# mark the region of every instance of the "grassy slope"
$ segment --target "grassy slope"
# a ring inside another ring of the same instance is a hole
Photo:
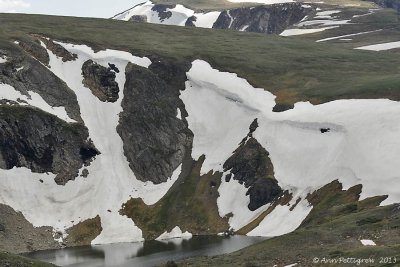
[[[190,259],[180,262],[178,266],[272,266],[276,264],[280,266],[296,263],[303,267],[308,266],[356,266],[349,264],[323,264],[319,265],[313,263],[314,257],[336,259],[341,257],[372,258],[377,260],[376,264],[360,266],[398,266],[394,264],[383,265],[378,263],[380,257],[397,257],[397,262],[400,258],[400,237],[398,233],[400,226],[400,205],[381,207],[376,207],[386,197],[379,197],[358,201],[358,196],[362,187],[356,186],[346,191],[342,191],[341,185],[337,182],[333,182],[315,193],[308,199],[314,204],[315,208],[310,214],[300,228],[294,232],[280,237],[273,238],[231,254],[212,257],[202,257]],[[377,243],[377,247],[366,247],[361,244],[360,239],[372,239]]]
[[[157,55],[179,60],[191,61],[195,59],[205,59],[218,69],[237,73],[248,79],[254,86],[264,88],[278,96],[278,103],[290,105],[298,101],[310,101],[316,104],[343,98],[389,98],[400,101],[400,76],[398,75],[400,67],[400,58],[392,56],[391,52],[372,53],[368,51],[358,51],[344,48],[340,45],[320,44],[297,38],[285,38],[260,34],[220,30],[198,29],[145,24],[136,24],[109,20],[10,14],[0,14],[0,47],[11,45],[7,40],[26,38],[28,33],[39,33],[56,38],[78,43],[87,43],[98,49],[111,48],[130,51],[138,55]]]
[[[38,261],[37,261],[23,257],[0,252],[0,266],[13,267],[55,267],[55,265]]]
[[[388,42],[400,40],[400,14],[392,9],[384,9],[370,15],[356,18],[352,18],[353,15],[358,14],[367,14],[366,10],[358,7],[350,8],[336,15],[338,19],[350,19],[352,20],[350,24],[342,25],[341,27],[313,34],[303,35],[298,36],[294,38],[312,41],[338,36],[363,32],[381,30],[379,31],[362,35],[347,37],[353,39],[350,41],[342,41],[338,39],[328,41],[329,44],[334,44],[350,48],[358,47],[371,44]],[[399,48],[388,52],[400,52]]]

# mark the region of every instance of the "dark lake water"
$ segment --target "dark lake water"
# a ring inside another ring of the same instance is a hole
[[[128,243],[79,247],[35,252],[24,255],[32,258],[53,263],[59,266],[78,267],[149,267],[172,260],[177,260],[189,257],[198,256],[210,256],[233,252],[262,241],[266,238],[239,236],[228,237],[210,236],[204,236],[200,237],[194,237],[188,240],[180,239],[174,239],[163,241],[148,241],[141,243]]]

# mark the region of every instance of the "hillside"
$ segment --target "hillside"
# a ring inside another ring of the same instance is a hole
[[[177,266],[286,266],[294,264],[304,267],[311,266],[344,266],[348,265],[355,266],[398,266],[398,258],[400,254],[399,239],[397,234],[400,222],[399,213],[400,209],[399,205],[380,207],[374,207],[381,199],[369,199],[362,201],[357,201],[357,187],[341,191],[340,185],[335,182],[322,189],[319,193],[324,198],[323,202],[315,207],[318,212],[311,213],[299,229],[285,236],[273,238],[231,254],[212,257],[199,257],[178,262]],[[376,245],[363,245],[360,240],[372,240]]]
[[[379,204],[392,205],[400,202],[398,189],[399,114],[400,86],[398,49],[378,52],[352,48],[379,43],[383,33],[356,41],[357,45],[338,42],[318,42],[328,31],[317,32],[311,36],[282,36],[233,31],[134,23],[112,20],[13,14],[0,14],[0,204],[0,249],[15,252],[90,244],[137,241],[183,236],[231,233],[253,236],[281,236],[292,232],[308,223],[318,231],[332,226],[318,219],[347,217],[350,227],[372,198],[369,212],[375,216],[391,217],[390,208],[376,208]],[[381,9],[370,15],[357,17],[358,8],[341,12],[349,15],[354,23],[333,29],[337,31],[383,27],[394,34],[384,38],[397,38],[398,27],[395,10]],[[336,180],[342,184],[326,191],[335,193],[328,201],[319,195]],[[342,188],[350,192],[349,202],[341,203]],[[359,249],[358,236],[353,236],[351,248]],[[332,200],[340,209],[328,205]]]
[[[276,96],[278,104],[290,106],[299,101],[311,101],[314,105],[336,99],[357,98],[378,98],[382,97],[398,100],[397,92],[391,87],[398,82],[397,70],[398,60],[389,53],[383,52],[379,54],[345,49],[341,46],[332,46],[305,41],[255,34],[215,31],[204,29],[192,29],[169,27],[158,25],[128,24],[116,21],[88,19],[58,18],[23,15],[13,15],[1,15],[3,41],[7,38],[16,38],[30,32],[37,32],[49,36],[76,43],[85,43],[97,49],[109,48],[119,50],[131,51],[140,56],[155,55],[190,62],[196,59],[202,59],[209,62],[217,69],[234,73],[246,78],[254,87],[265,88]],[[383,20],[385,24],[397,27],[397,17],[395,11],[385,11],[385,17],[378,14],[374,17]],[[376,22],[364,21],[365,27],[376,27]],[[83,23],[83,27],[71,27],[69,26]],[[140,33],[140,38],[136,38],[135,32]],[[24,23],[25,19],[30,21],[31,25]],[[47,19],[55,21],[48,25]],[[381,36],[377,36],[374,40],[379,40]],[[115,37],[110,40],[110,35]]]

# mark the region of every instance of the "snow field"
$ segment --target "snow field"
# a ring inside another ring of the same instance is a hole
[[[400,132],[400,103],[384,99],[368,100],[339,100],[316,106],[309,103],[297,103],[293,109],[282,113],[275,113],[271,111],[275,103],[275,96],[262,89],[252,87],[246,80],[238,78],[236,74],[221,72],[212,68],[207,62],[197,60],[192,63],[192,69],[187,73],[188,79],[185,90],[181,95],[189,115],[187,119],[190,128],[194,133],[194,145],[192,155],[195,160],[202,155],[206,156],[201,172],[206,173],[211,170],[222,171],[222,166],[249,131],[249,126],[254,119],[258,117],[259,127],[253,135],[270,153],[270,157],[274,166],[275,176],[283,190],[288,190],[295,196],[292,201],[303,199],[291,213],[286,206],[279,206],[249,235],[280,235],[295,230],[311,210],[304,197],[336,179],[343,183],[345,189],[358,184],[363,184],[362,198],[389,194],[385,204],[400,202],[400,193],[396,189],[400,184],[400,170],[396,167],[400,149],[400,142],[397,137]],[[232,212],[233,216],[230,220],[230,226],[236,230],[248,222],[242,215],[251,216],[262,210],[250,214],[248,209],[249,197],[244,195],[247,190],[236,181],[232,180],[228,183],[223,180],[219,192],[218,204],[220,216]],[[325,134],[320,129],[330,129]]]

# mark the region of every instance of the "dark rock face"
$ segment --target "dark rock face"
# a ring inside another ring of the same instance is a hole
[[[75,94],[64,82],[36,60],[30,56],[25,55],[21,55],[16,51],[9,51],[9,61],[4,64],[0,64],[0,83],[9,84],[24,95],[30,96],[29,92],[32,91],[39,94],[48,104],[54,107],[64,107],[69,117],[79,122],[83,122],[80,116],[80,108]],[[21,67],[23,67],[23,69],[19,71],[16,70]]]
[[[179,99],[179,90],[184,87],[186,79],[185,70],[168,63],[157,62],[151,65],[148,69],[131,64],[127,66],[126,73],[127,77],[124,92],[124,98],[122,102],[123,111],[120,115],[120,123],[117,130],[124,143],[124,151],[132,169],[139,180],[152,182],[158,184],[167,181],[177,167],[182,163],[185,153],[191,149],[194,134],[188,129],[186,121],[177,118],[177,109],[180,108],[185,117],[184,103]]]
[[[115,65],[113,70],[111,66],[108,68],[102,66],[91,60],[88,60],[83,64],[82,69],[82,74],[84,78],[83,83],[86,87],[90,89],[94,95],[104,102],[117,102],[119,95],[119,88],[118,84],[115,80],[116,76],[115,72]]]
[[[302,20],[312,9],[302,7],[302,3],[288,3],[284,4],[280,4],[269,6],[259,6],[251,8],[242,8],[223,11],[213,26],[213,28],[224,29],[233,29],[243,31],[264,33],[273,34],[279,34],[292,25]]]
[[[258,126],[257,119],[250,125],[250,132],[239,147],[234,153],[224,164],[224,171],[230,171],[229,178],[225,178],[228,182],[232,178],[242,184],[248,189],[247,194],[250,198],[250,203],[247,207],[252,211],[253,211],[264,205],[272,202],[283,193],[283,191],[274,177],[274,172],[272,163],[269,157],[269,153],[259,144],[257,140],[252,137],[252,134]]]
[[[172,12],[171,11],[167,11],[167,9],[171,9],[175,8],[176,5],[166,5],[160,4],[162,5],[154,5],[151,10],[157,12],[160,19],[162,21],[171,17],[172,16]]]
[[[147,16],[145,15],[136,15],[132,16],[129,20],[129,21],[137,23],[143,23],[147,22]]]
[[[400,0],[373,0],[371,1],[385,8],[390,8],[394,9],[398,11],[400,11]]]
[[[198,19],[194,16],[192,16],[188,18],[185,24],[185,26],[191,27],[195,27],[194,21],[195,23],[197,20]]]
[[[88,137],[88,130],[82,125],[77,123],[73,124],[69,124],[54,116],[37,109],[28,107],[8,106],[0,106],[0,168],[5,169],[11,169],[14,167],[25,167],[39,173],[51,172],[57,174],[55,180],[58,185],[65,185],[68,181],[73,180],[78,176],[79,169],[84,165],[89,165],[94,156],[99,153],[91,142],[87,141]]]

